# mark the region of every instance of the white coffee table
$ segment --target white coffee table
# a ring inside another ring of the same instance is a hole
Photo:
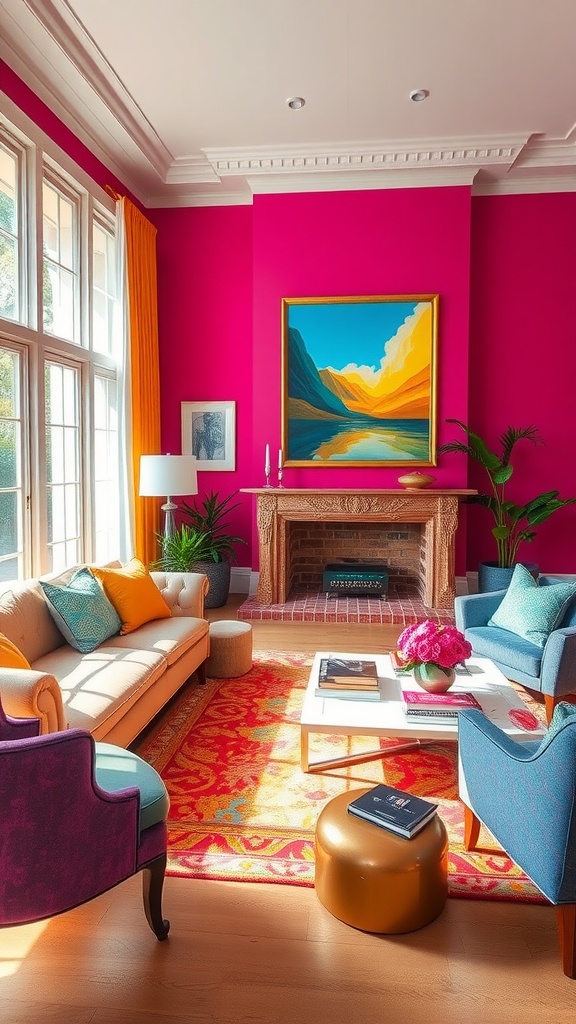
[[[337,767],[362,763],[386,756],[386,749],[380,748],[360,754],[309,763],[309,737],[311,733],[351,736],[373,736],[392,740],[389,753],[397,753],[415,747],[422,741],[457,740],[457,718],[453,722],[415,721],[408,719],[403,709],[401,681],[394,672],[390,658],[387,654],[377,655],[363,653],[317,652],[313,661],[301,715],[301,769],[306,772],[321,771],[329,767]],[[514,740],[539,739],[546,733],[546,727],[541,724],[532,731],[521,729],[508,717],[512,709],[521,710],[527,708],[514,688],[500,671],[488,658],[472,657],[466,661],[466,672],[458,672],[452,691],[463,690],[474,694],[488,718]],[[379,701],[342,699],[331,697],[316,697],[315,692],[317,685],[320,659],[329,657],[375,660],[378,669],[381,697]],[[404,685],[418,689],[410,675],[404,678]]]

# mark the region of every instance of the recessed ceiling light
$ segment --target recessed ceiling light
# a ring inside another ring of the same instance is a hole
[[[412,90],[409,95],[410,99],[414,102],[421,102],[425,100],[429,95],[429,91],[425,89],[419,89],[415,90]]]
[[[286,101],[288,108],[295,110],[302,108],[305,104],[305,99],[301,97],[298,96],[290,98]]]

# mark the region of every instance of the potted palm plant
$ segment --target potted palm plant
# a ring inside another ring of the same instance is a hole
[[[514,473],[511,458],[516,444],[523,439],[535,445],[545,443],[534,425],[523,428],[508,427],[499,438],[499,452],[491,451],[483,440],[466,425],[457,419],[448,419],[447,422],[457,424],[467,436],[465,441],[450,441],[438,447],[438,454],[454,452],[468,455],[483,467],[489,479],[490,491],[469,496],[467,502],[481,505],[491,512],[495,523],[492,534],[496,542],[497,560],[480,563],[479,572],[479,589],[483,592],[506,588],[510,582],[520,545],[533,540],[537,533],[533,528],[548,519],[558,508],[576,502],[576,498],[560,499],[558,490],[545,492],[523,504],[517,504],[506,497],[505,488]]]
[[[197,538],[198,551],[189,566],[190,570],[205,573],[210,581],[210,589],[205,602],[207,608],[221,607],[227,601],[230,585],[231,561],[236,560],[234,544],[246,543],[245,539],[229,534],[226,520],[230,513],[242,503],[232,503],[238,492],[236,491],[220,501],[217,491],[204,497],[200,505],[182,504],[182,514],[190,520],[189,532]]]

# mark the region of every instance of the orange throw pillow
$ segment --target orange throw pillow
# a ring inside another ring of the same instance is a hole
[[[0,667],[7,668],[17,668],[30,669],[31,667],[29,662],[19,649],[4,635],[0,633]]]
[[[113,605],[122,622],[121,635],[130,633],[148,621],[170,617],[171,611],[148,571],[139,559],[133,558],[129,563],[121,568],[100,568],[90,566],[90,570],[101,583],[108,598]]]

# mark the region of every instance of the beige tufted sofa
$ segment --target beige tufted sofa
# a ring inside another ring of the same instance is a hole
[[[88,729],[96,739],[127,747],[190,676],[196,672],[201,682],[205,681],[205,661],[209,653],[209,623],[204,617],[204,600],[209,584],[206,575],[198,573],[151,573],[152,577],[171,609],[171,617],[152,621],[125,635],[113,636],[91,653],[83,654],[68,645],[52,619],[38,580],[8,584],[0,596],[0,631],[11,640],[28,659],[32,669],[0,668],[0,693],[5,713],[15,716],[40,718],[42,734],[71,727]]]

